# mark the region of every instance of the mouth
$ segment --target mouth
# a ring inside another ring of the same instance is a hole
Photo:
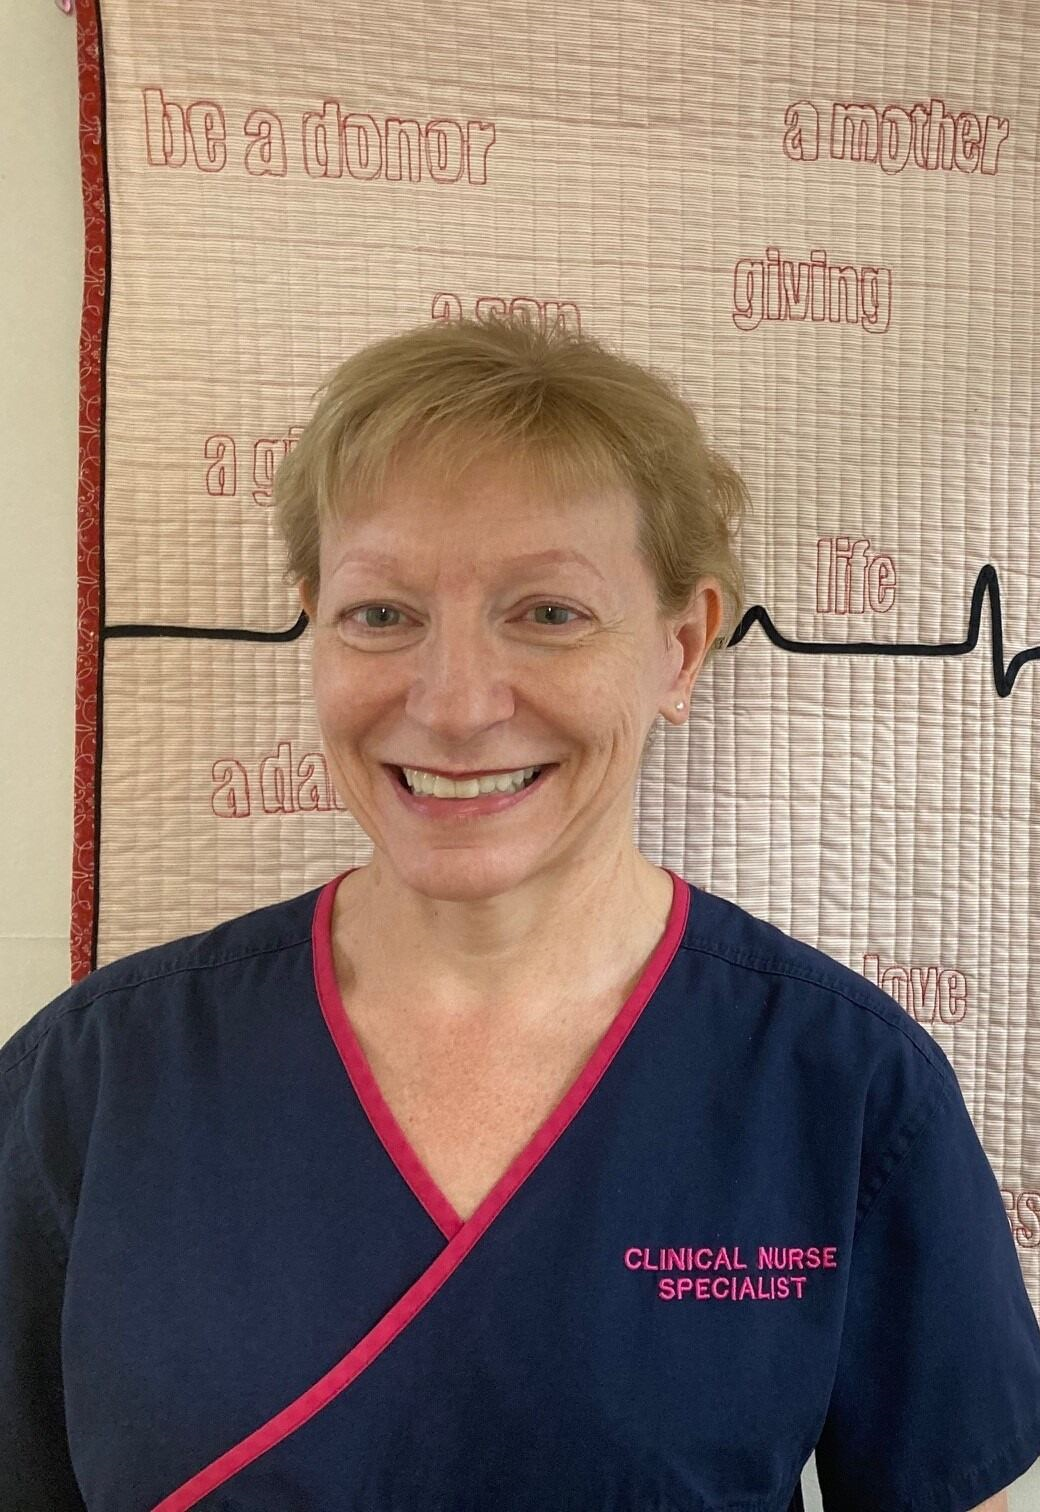
[[[560,763],[549,763],[533,769],[532,779],[514,792],[497,792],[483,793],[471,798],[452,798],[416,793],[407,784],[401,767],[384,763],[384,769],[407,806],[413,813],[429,817],[462,819],[497,813],[517,805],[542,788]]]

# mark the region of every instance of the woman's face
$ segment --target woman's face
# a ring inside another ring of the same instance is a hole
[[[690,686],[722,614],[720,594],[702,586],[688,620],[669,628],[658,619],[653,579],[636,551],[637,505],[626,493],[594,494],[558,507],[539,495],[513,463],[487,461],[450,486],[424,481],[422,467],[396,470],[378,507],[360,508],[321,539],[319,602],[300,596],[312,626],[315,707],[337,792],[396,873],[408,876],[445,862],[457,884],[460,856],[481,878],[506,884],[592,848],[606,856],[631,847],[634,792],[646,736],[655,715]],[[558,764],[525,799],[497,813],[433,819],[417,812],[395,790],[398,766],[461,772],[514,769]],[[585,560],[513,561],[535,552],[579,553]]]

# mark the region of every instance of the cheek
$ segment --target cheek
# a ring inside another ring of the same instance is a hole
[[[345,712],[357,707],[359,694],[363,694],[363,685],[355,678],[348,676],[341,657],[336,654],[335,644],[315,650],[312,660],[312,687],[314,702],[325,719],[342,721]]]
[[[326,737],[338,740],[347,740],[364,725],[362,711],[356,700],[340,695],[333,691],[325,690],[315,697],[315,710],[319,724]]]

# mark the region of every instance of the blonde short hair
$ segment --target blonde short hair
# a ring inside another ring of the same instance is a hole
[[[299,439],[278,467],[274,481],[273,518],[287,551],[286,584],[301,580],[316,601],[319,587],[319,543],[322,524],[349,516],[350,497],[377,497],[400,444],[419,443],[424,467],[441,479],[459,476],[476,456],[507,453],[526,463],[531,475],[556,497],[583,493],[591,486],[624,487],[634,493],[639,509],[638,548],[655,581],[658,609],[663,618],[675,617],[687,606],[702,575],[715,576],[724,594],[721,633],[705,653],[704,665],[724,645],[744,612],[745,582],[731,536],[752,504],[740,475],[706,442],[698,419],[673,380],[622,355],[591,334],[496,316],[425,323],[366,345],[342,362],[314,392],[323,396]]]

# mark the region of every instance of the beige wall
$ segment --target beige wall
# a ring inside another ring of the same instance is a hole
[[[0,1041],[69,984],[69,952],[76,603],[76,489],[78,449],[78,347],[82,286],[83,222],[78,160],[78,95],[75,22],[49,0],[0,0],[0,288],[4,356],[0,379],[7,397],[0,409],[3,469],[2,639],[5,652],[0,677],[5,714],[0,725],[0,807],[3,835]],[[1010,1512],[1040,1512],[1040,1463],[1015,1485],[1009,1497]],[[821,1512],[812,1461],[803,1475],[807,1512]]]
[[[78,350],[83,258],[83,219],[79,176],[76,23],[49,0],[0,0],[0,294],[3,353],[0,380],[5,397],[0,409],[2,564],[0,775],[2,926],[0,930],[0,1041],[70,983],[69,954],[76,599],[76,495],[78,428]]]

